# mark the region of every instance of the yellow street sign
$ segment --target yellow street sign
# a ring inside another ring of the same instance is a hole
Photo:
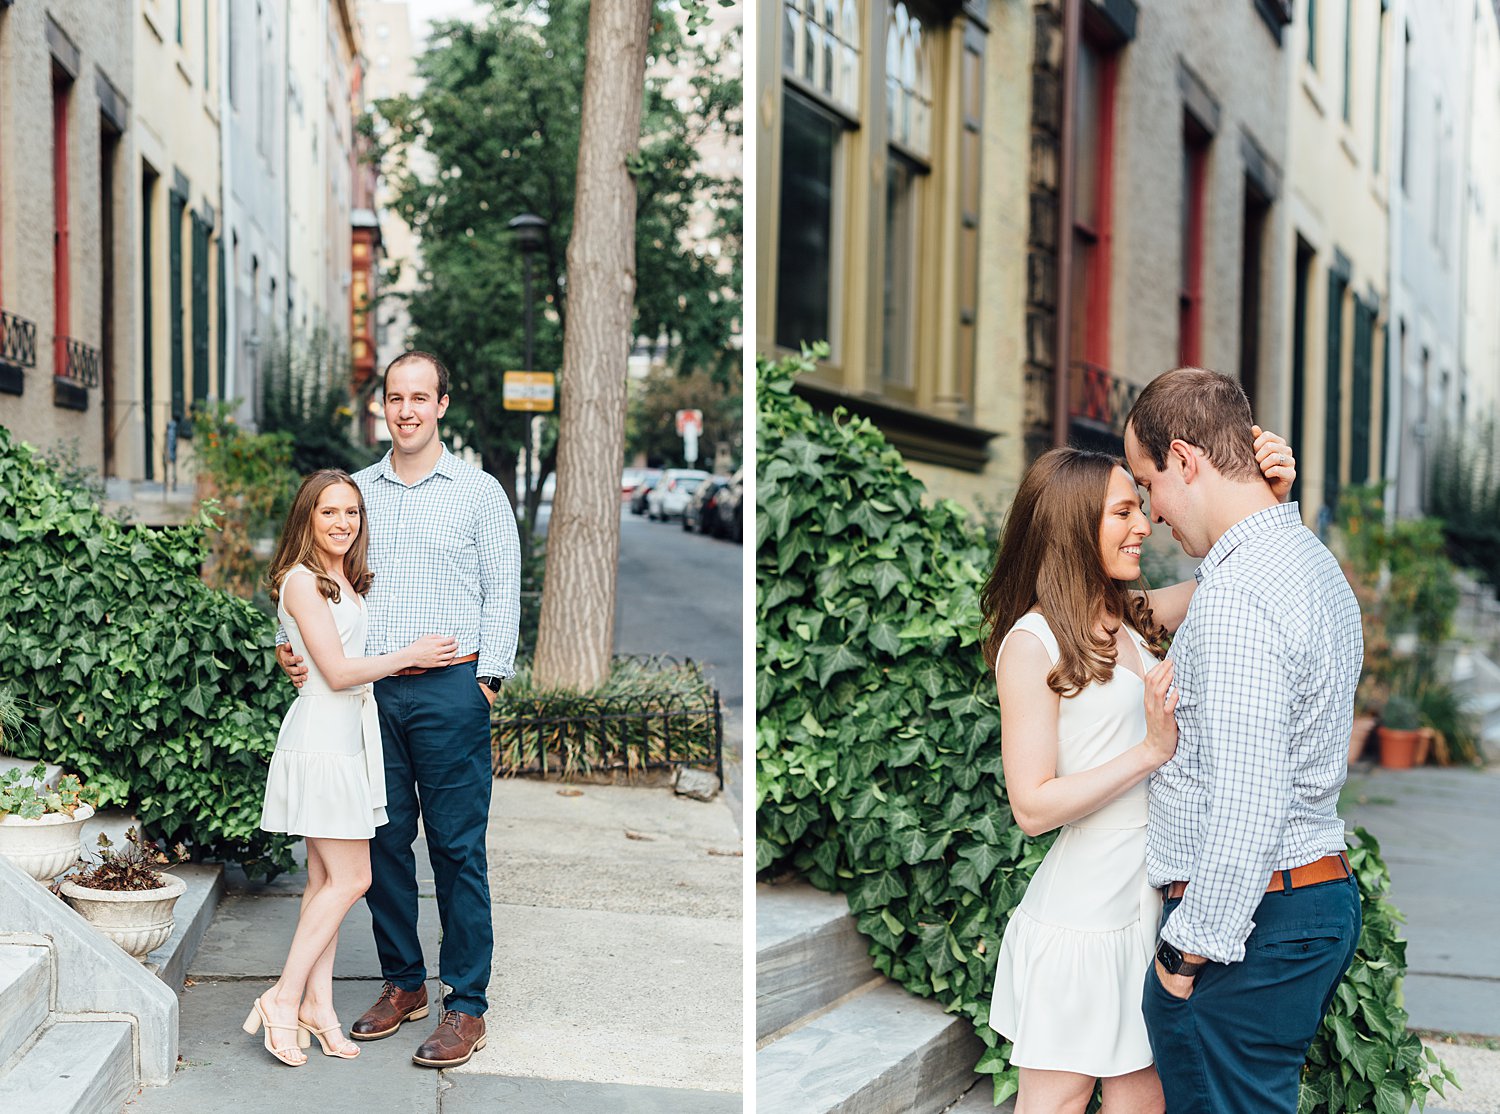
[[[534,411],[549,412],[555,409],[555,374],[550,372],[520,371],[505,371],[503,378],[503,409],[514,411]]]

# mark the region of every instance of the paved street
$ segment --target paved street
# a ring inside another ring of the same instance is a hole
[[[622,516],[616,624],[616,652],[623,654],[663,654],[703,662],[720,691],[725,717],[726,789],[739,824],[742,781],[744,704],[743,651],[743,545],[683,531],[679,522],[653,522],[623,510]]]
[[[724,709],[726,797],[738,825],[742,825],[744,692],[743,546],[711,537],[683,531],[679,522],[660,523],[630,513],[623,505],[622,512],[615,639],[618,654],[662,654],[701,662],[720,691]],[[544,503],[538,516],[538,532],[545,535],[551,507]]]
[[[1456,1114],[1500,1114],[1500,954],[1494,926],[1500,921],[1500,874],[1493,867],[1494,849],[1500,845],[1500,767],[1481,770],[1427,767],[1410,770],[1375,769],[1350,775],[1341,810],[1349,827],[1364,826],[1378,840],[1392,877],[1391,901],[1405,914],[1408,972],[1402,986],[1412,1029],[1461,1036],[1458,1044],[1437,1037],[1428,1041],[1458,1076],[1463,1089],[1428,1103],[1428,1113],[1450,1111]]]
[[[237,871],[230,872],[230,890],[191,965],[182,1001],[179,1072],[170,1087],[146,1089],[126,1105],[125,1114],[194,1114],[218,1108],[260,1114],[315,1110],[328,1114],[443,1114],[500,1110],[513,1114],[559,1114],[580,1110],[646,1114],[738,1114],[741,1107],[742,922],[740,838],[723,804],[692,801],[664,789],[580,786],[519,779],[496,782],[488,839],[495,946],[486,1047],[462,1068],[440,1072],[412,1066],[410,1056],[436,1023],[437,1013],[382,1041],[366,1043],[354,1062],[324,1058],[315,1045],[305,1068],[283,1068],[238,1028],[254,998],[273,982],[295,925],[305,873],[281,877],[269,886],[247,884]],[[374,1000],[381,986],[366,906],[361,901],[344,922],[335,969],[335,1004],[347,1024]],[[430,973],[428,994],[436,996],[439,925],[426,847],[418,840],[420,932]]]

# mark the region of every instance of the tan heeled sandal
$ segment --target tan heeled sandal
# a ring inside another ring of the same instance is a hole
[[[272,1023],[260,999],[256,997],[251,1011],[242,1027],[247,1034],[253,1035],[264,1027],[264,1044],[266,1051],[284,1065],[292,1067],[302,1066],[307,1063],[307,1057],[297,1050],[310,1047],[310,1039],[303,1030],[303,1025],[290,1026],[276,1025]],[[271,1042],[272,1030],[295,1030],[297,1048],[276,1049]],[[300,1059],[290,1059],[291,1056],[300,1056]]]
[[[339,1023],[320,1029],[316,1028],[298,1014],[299,1029],[316,1037],[324,1055],[338,1058],[351,1059],[358,1057],[360,1053],[360,1048],[349,1041],[350,1049],[346,1051],[332,1049],[325,1035],[340,1028]]]

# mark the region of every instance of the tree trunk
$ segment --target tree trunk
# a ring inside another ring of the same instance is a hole
[[[619,474],[622,462],[626,405],[626,363],[629,351],[635,289],[636,188],[626,163],[639,146],[646,55],[652,9],[651,0],[593,0],[590,11],[573,229],[567,252],[568,314],[565,326],[557,469],[560,476],[549,525],[548,558],[533,675],[535,687],[585,691],[607,679],[612,653],[620,521]]]

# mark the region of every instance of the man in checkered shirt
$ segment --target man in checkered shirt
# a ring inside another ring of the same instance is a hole
[[[1125,450],[1131,470],[1148,495],[1152,521],[1167,525],[1188,554],[1201,559],[1193,601],[1171,647],[1178,693],[1179,750],[1150,778],[1147,875],[1165,898],[1155,968],[1147,972],[1142,1009],[1170,1114],[1294,1114],[1305,1052],[1353,956],[1361,925],[1359,895],[1345,856],[1344,828],[1335,808],[1346,774],[1353,699],[1364,656],[1358,607],[1334,557],[1301,522],[1297,504],[1278,504],[1253,456],[1250,406],[1238,383],[1214,372],[1182,367],[1159,376],[1142,391],[1126,423]]]
[[[485,837],[492,787],[490,709],[503,680],[513,675],[518,636],[520,555],[517,529],[509,501],[497,480],[447,451],[437,425],[448,407],[449,371],[435,355],[412,351],[395,358],[386,370],[382,395],[393,448],[380,461],[355,475],[366,505],[370,568],[375,575],[368,597],[367,655],[379,655],[430,633],[450,634],[458,643],[454,664],[438,669],[408,669],[374,683],[385,761],[388,823],[378,826],[370,847],[372,881],[366,894],[385,986],[378,1000],[349,1030],[355,1040],[378,1040],[429,1014],[424,957],[418,934],[418,894],[413,847],[420,815],[433,871],[442,935],[438,970],[448,988],[439,1025],[412,1057],[419,1066],[444,1068],[466,1063],[485,1043],[486,994],[492,963],[493,941]],[[278,647],[278,657],[298,685],[307,673],[289,647]]]

